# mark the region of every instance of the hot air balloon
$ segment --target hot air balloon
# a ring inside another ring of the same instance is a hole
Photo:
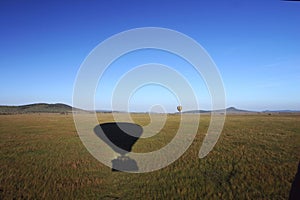
[[[177,105],[177,109],[180,113],[182,109],[182,106],[179,105],[178,107]]]

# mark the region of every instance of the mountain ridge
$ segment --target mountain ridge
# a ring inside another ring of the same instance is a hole
[[[29,104],[17,106],[14,106],[0,105],[0,114],[14,114],[33,113],[67,113],[72,112],[73,108],[73,107],[66,104],[60,103],[49,104],[47,103],[32,103],[34,104]]]
[[[234,107],[229,107],[225,109],[213,110],[195,110],[185,111],[181,113],[213,113],[211,112],[218,113],[225,113],[226,110],[226,113],[254,113],[257,111],[253,111],[238,109]]]
[[[76,111],[85,111],[85,110],[77,108],[73,108],[72,106],[66,104],[60,103],[55,103],[51,104],[47,103],[31,103],[33,104],[20,105],[18,106],[0,105],[0,114],[15,114],[36,113],[71,113],[75,110]],[[201,114],[208,113],[206,114],[215,113],[221,113],[219,114],[225,113],[225,110],[227,114],[258,113],[300,113],[300,111],[298,110],[274,110],[256,111],[252,111],[248,110],[238,109],[234,107],[229,107],[225,109],[215,110],[189,110],[181,112],[183,114]],[[103,113],[123,113],[124,111],[99,110],[96,110],[96,112]],[[132,112],[135,113],[149,113],[147,112]]]

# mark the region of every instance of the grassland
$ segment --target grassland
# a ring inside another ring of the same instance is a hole
[[[201,116],[200,126],[196,138],[191,146],[181,158],[162,170],[143,174],[132,174],[121,172],[113,172],[90,155],[81,142],[74,126],[72,115],[48,114],[24,114],[20,115],[0,115],[0,199],[287,199],[291,184],[295,174],[300,155],[300,115],[233,115],[227,116],[223,132],[213,151],[203,159],[198,159],[198,152],[209,123],[209,115]],[[147,140],[142,138],[133,147],[134,152],[145,152],[160,148],[172,138],[177,127],[179,119],[177,115],[170,115],[166,125],[157,136]],[[149,116],[136,113],[133,117],[136,123],[142,125],[149,123]],[[113,121],[111,114],[99,114],[100,123]]]

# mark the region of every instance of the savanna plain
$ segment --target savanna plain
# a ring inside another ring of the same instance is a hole
[[[66,115],[51,113],[0,115],[0,199],[287,199],[300,157],[300,115],[296,114],[237,114],[227,115],[222,133],[214,149],[204,159],[199,159],[198,153],[210,121],[210,115],[201,115],[197,135],[189,149],[177,160],[168,166],[160,170],[147,173],[134,173],[116,172],[101,163],[92,156],[81,142],[75,127],[72,114]],[[160,132],[151,138],[139,139],[133,147],[133,152],[148,152],[156,150],[164,146],[171,141],[177,130],[181,115],[168,115],[166,123]],[[134,122],[142,126],[151,122],[148,114],[131,114]],[[108,113],[98,113],[99,123],[114,122],[112,114]],[[191,113],[190,118],[195,117]]]

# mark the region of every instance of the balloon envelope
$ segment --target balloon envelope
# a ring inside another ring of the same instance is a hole
[[[177,109],[180,113],[182,109],[182,106],[177,106]]]

